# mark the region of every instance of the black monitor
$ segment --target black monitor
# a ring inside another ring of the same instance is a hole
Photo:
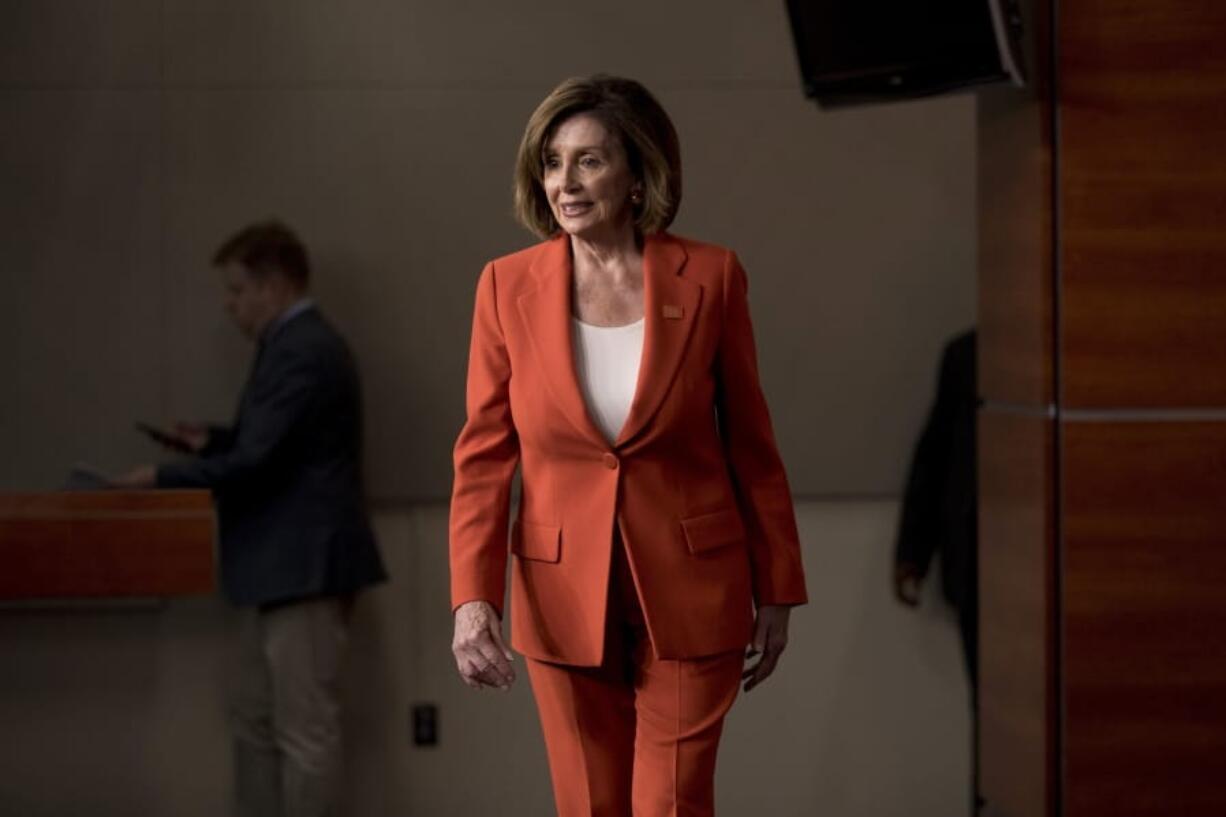
[[[824,108],[887,101],[937,94],[971,85],[1004,80],[1025,84],[1020,49],[1022,19],[1015,0],[786,0],[805,92]]]

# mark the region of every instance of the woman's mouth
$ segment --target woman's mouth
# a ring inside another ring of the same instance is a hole
[[[574,217],[584,214],[593,207],[591,203],[584,202],[582,203],[568,203],[559,205],[559,209],[563,216]]]

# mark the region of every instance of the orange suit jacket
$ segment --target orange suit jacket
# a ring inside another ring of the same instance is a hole
[[[612,446],[590,420],[575,372],[571,327],[572,270],[569,239],[563,235],[485,265],[477,287],[467,382],[467,419],[454,448],[455,473],[450,513],[451,602],[453,606],[484,599],[503,611],[511,488],[516,467],[522,468],[519,510],[510,532],[512,645],[527,657],[579,666],[601,664],[614,527],[619,524],[654,650],[661,659],[690,658],[743,648],[752,637],[753,605],[805,603],[806,594],[791,496],[759,382],[744,272],[731,250],[659,233],[644,240],[645,333],[639,377],[629,416]]]

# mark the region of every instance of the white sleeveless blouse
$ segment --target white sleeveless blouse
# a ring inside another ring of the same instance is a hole
[[[610,444],[614,443],[626,420],[635,394],[641,361],[644,338],[644,319],[623,326],[607,327],[591,325],[572,317],[572,332],[577,377],[591,417]]]

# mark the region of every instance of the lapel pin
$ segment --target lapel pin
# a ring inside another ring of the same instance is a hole
[[[662,314],[665,319],[681,319],[683,316],[683,307],[675,305],[666,304],[662,306]]]

